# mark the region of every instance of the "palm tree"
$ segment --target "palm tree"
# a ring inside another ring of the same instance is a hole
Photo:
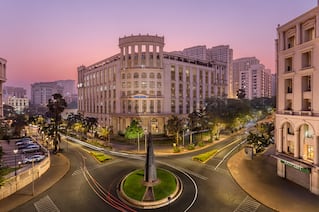
[[[109,140],[107,141],[110,142],[109,138],[110,134],[111,131],[109,127],[99,127],[98,130],[98,135],[106,140],[105,141]]]
[[[85,117],[84,120],[84,126],[86,133],[91,131],[92,133],[97,126],[98,124],[98,122],[97,118],[93,117]]]
[[[53,130],[52,128],[54,135],[54,151],[56,152],[58,148],[57,148],[61,141],[59,134],[58,133],[60,123],[61,125],[62,119],[61,114],[67,106],[65,99],[63,99],[62,95],[58,93],[52,95],[53,97],[53,99],[49,99],[47,106],[48,107],[48,111],[46,114],[47,117],[50,118],[50,119],[53,124]]]

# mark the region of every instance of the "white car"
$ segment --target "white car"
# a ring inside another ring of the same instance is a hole
[[[46,157],[43,155],[35,154],[37,155],[33,155],[24,159],[23,162],[24,163],[32,163],[32,161],[37,162],[41,161]]]
[[[40,150],[40,146],[36,144],[30,144],[23,149],[22,150],[23,153],[26,153],[38,151]]]

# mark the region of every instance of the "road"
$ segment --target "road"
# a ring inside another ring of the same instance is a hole
[[[223,141],[198,152],[193,152],[188,154],[167,156],[156,156],[157,166],[168,169],[176,174],[183,182],[183,186],[184,190],[181,196],[174,202],[164,207],[152,211],[250,211],[267,212],[272,210],[259,203],[247,195],[236,183],[232,178],[227,169],[226,163],[228,158],[238,150],[233,148],[240,142],[241,136],[236,136]],[[136,169],[142,169],[144,165],[143,157],[126,158],[124,157],[113,156],[113,160],[102,164],[97,163],[92,157],[77,144],[68,144],[68,151],[64,153],[70,160],[71,167],[66,176],[47,191],[23,205],[13,210],[17,212],[20,211],[89,211],[151,211],[136,208],[123,203],[118,198],[117,191],[119,183],[125,175]],[[211,160],[204,164],[191,160],[192,156],[211,150],[216,148],[220,150]]]

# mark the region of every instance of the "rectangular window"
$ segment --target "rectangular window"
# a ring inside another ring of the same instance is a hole
[[[291,72],[293,70],[292,67],[292,60],[293,62],[292,57],[288,57],[290,58],[286,58],[285,61],[285,71],[287,72]]]
[[[293,87],[292,83],[292,79],[286,79],[285,81],[286,93],[292,93],[293,90],[292,87],[293,89],[292,85]]]
[[[303,92],[307,92],[311,91],[311,76],[303,76],[302,79],[302,86]]]
[[[315,31],[313,26],[312,28],[310,28],[304,31],[304,42],[307,42],[313,40],[315,36]]]
[[[314,158],[314,149],[312,145],[307,145],[307,159],[309,160],[313,160]]]
[[[288,38],[287,41],[287,47],[288,49],[294,47],[295,43],[295,36],[292,36]]]
[[[171,80],[175,80],[174,81],[176,80],[175,75],[175,66],[171,66]]]
[[[303,99],[303,102],[302,107],[303,105],[302,110],[305,111],[311,111],[311,100],[309,99]]]
[[[302,66],[303,70],[305,68],[310,68],[312,65],[312,56],[311,51],[306,52],[302,53]]]
[[[174,113],[176,112],[175,105],[175,100],[172,100],[171,103],[171,112]]]

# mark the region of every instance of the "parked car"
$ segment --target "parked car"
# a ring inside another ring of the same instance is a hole
[[[22,150],[23,153],[28,153],[38,151],[40,150],[40,146],[36,144],[30,144],[28,145],[23,149]]]
[[[33,141],[31,140],[22,140],[18,142],[17,141],[16,146],[22,146],[28,144],[33,144]]]
[[[37,162],[42,161],[45,157],[44,155],[36,154],[37,155],[33,155],[24,159],[23,162],[24,163],[32,163],[32,161]]]

